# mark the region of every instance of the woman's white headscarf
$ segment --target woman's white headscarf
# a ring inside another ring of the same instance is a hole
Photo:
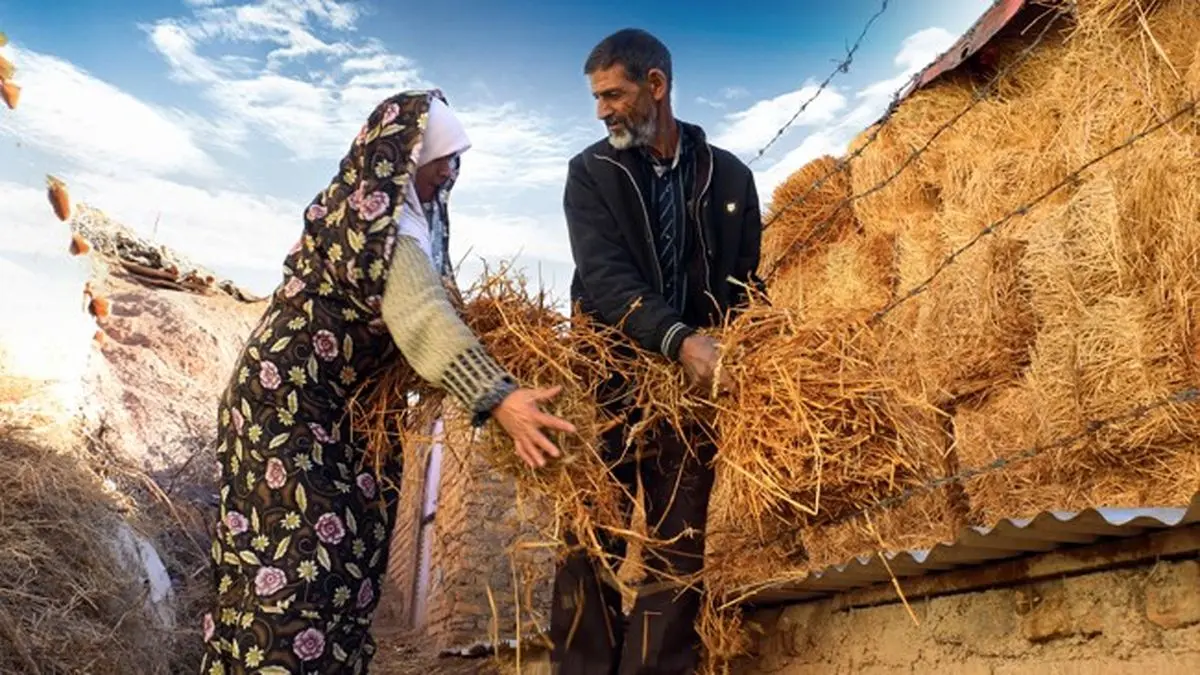
[[[462,124],[446,103],[431,95],[426,127],[422,138],[416,167],[422,167],[438,159],[451,155],[460,155],[472,146]],[[416,192],[415,176],[407,183],[406,196],[397,226],[399,235],[411,237],[417,241],[436,268],[436,260],[444,255],[444,251],[435,252],[431,235],[431,224]]]

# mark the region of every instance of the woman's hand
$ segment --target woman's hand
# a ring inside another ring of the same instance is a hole
[[[492,416],[513,439],[517,453],[530,467],[539,468],[546,464],[545,456],[558,457],[562,454],[559,450],[540,430],[545,427],[571,433],[577,432],[575,426],[558,417],[542,411],[538,403],[551,400],[561,392],[561,385],[547,389],[519,389],[508,395],[492,412]]]

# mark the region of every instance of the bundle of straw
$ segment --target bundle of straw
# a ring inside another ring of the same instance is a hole
[[[645,353],[620,335],[618,330],[579,316],[568,319],[554,309],[551,301],[542,291],[532,291],[521,273],[486,274],[457,300],[462,317],[497,361],[525,387],[563,387],[560,395],[545,407],[548,411],[572,422],[577,434],[553,434],[552,439],[565,456],[538,471],[528,468],[515,452],[511,438],[492,424],[477,438],[467,433],[445,440],[449,452],[482,454],[493,468],[516,481],[519,499],[535,499],[549,507],[541,529],[548,543],[560,544],[571,541],[592,551],[617,576],[622,563],[601,550],[601,536],[618,536],[645,544],[652,540],[630,528],[626,515],[633,496],[608,470],[616,459],[603,451],[602,439],[613,427],[625,423],[623,415],[630,408],[644,411],[643,419],[631,429],[628,452],[636,451],[647,432],[662,423],[688,434],[699,410],[708,408],[703,392],[690,392],[681,370],[658,355]],[[359,394],[354,422],[375,457],[420,440],[407,431],[444,413],[445,394],[417,381],[406,366],[401,362]],[[615,375],[631,384],[626,388],[634,403],[619,409],[605,404],[614,397],[609,388]],[[417,401],[408,402],[412,391],[421,392]]]
[[[859,325],[821,327],[803,324],[784,309],[755,306],[732,323],[724,333],[726,347],[733,355],[727,370],[736,384],[730,401],[722,403],[717,422],[721,445],[721,464],[733,470],[727,473],[731,497],[740,501],[739,512],[757,521],[776,517],[790,523],[800,519],[834,517],[873,501],[881,491],[920,477],[942,449],[936,438],[941,432],[935,410],[915,400],[904,400],[877,364],[878,347],[873,333]]]

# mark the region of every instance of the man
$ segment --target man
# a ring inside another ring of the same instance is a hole
[[[730,152],[710,146],[701,127],[675,120],[671,105],[672,67],[668,49],[645,31],[629,29],[610,34],[593,49],[583,68],[609,136],[571,158],[564,196],[564,207],[576,270],[572,285],[572,300],[581,311],[621,330],[633,343],[680,364],[695,385],[709,388],[717,366],[720,345],[698,331],[718,324],[725,312],[745,304],[748,285],[762,287],[756,276],[760,253],[761,215],[752,172]],[[700,591],[670,582],[697,572],[703,567],[704,534],[686,535],[704,528],[713,480],[711,442],[688,442],[666,428],[656,429],[654,439],[633,462],[620,460],[626,430],[639,419],[638,410],[625,410],[618,394],[615,412],[629,412],[625,425],[605,440],[615,475],[634,493],[639,473],[645,491],[647,522],[658,526],[651,536],[673,543],[645,555],[649,575],[624,628],[619,595],[600,566],[583,552],[572,552],[556,573],[551,625],[555,662],[563,675],[586,673],[689,673],[697,667],[699,647],[695,623],[700,607]],[[624,544],[612,540],[606,547],[613,556],[623,555]],[[612,382],[615,392],[631,383]]]

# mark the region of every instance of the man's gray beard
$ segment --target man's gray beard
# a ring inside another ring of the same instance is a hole
[[[653,110],[646,120],[638,124],[631,129],[625,128],[617,132],[610,131],[608,138],[610,145],[619,151],[635,147],[642,147],[651,145],[654,139],[656,130],[657,112]]]

